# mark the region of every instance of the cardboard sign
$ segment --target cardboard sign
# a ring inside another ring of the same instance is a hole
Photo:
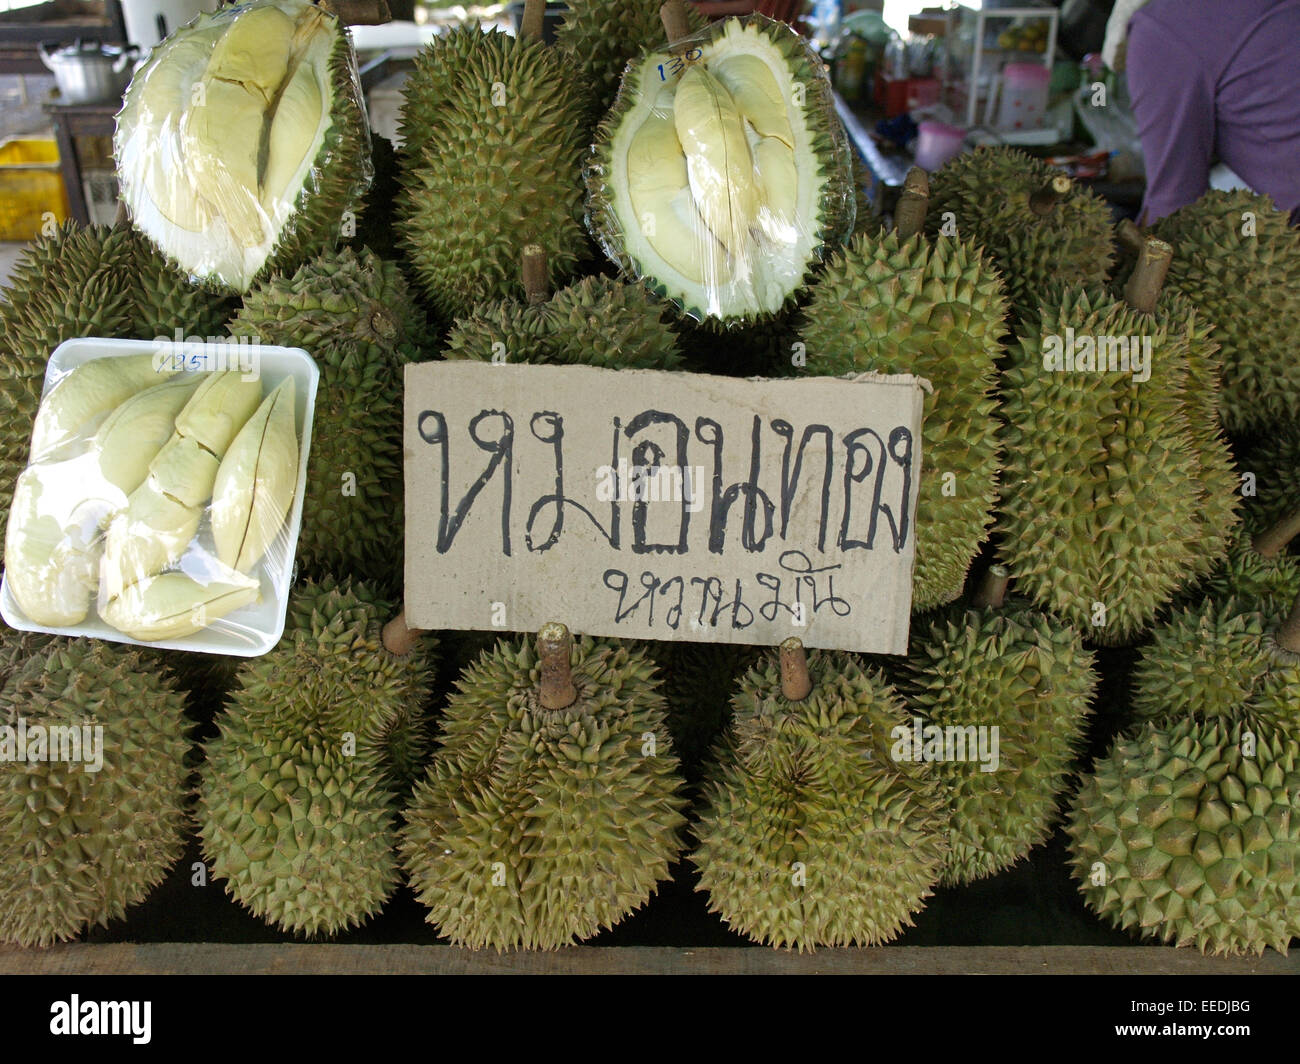
[[[906,653],[921,442],[922,383],[908,376],[747,380],[696,374],[470,362],[408,364],[405,377],[406,623],[418,628],[534,631],[546,621],[561,621],[575,632],[601,636],[775,645],[794,634],[807,646],[895,654]]]

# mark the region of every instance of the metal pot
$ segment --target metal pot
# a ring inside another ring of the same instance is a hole
[[[136,51],[134,46],[123,48],[101,45],[98,41],[82,42],[79,38],[75,43],[51,51],[48,44],[43,43],[38,47],[42,62],[55,76],[62,102],[66,104],[93,104],[111,102],[121,98],[131,77],[130,64]]]

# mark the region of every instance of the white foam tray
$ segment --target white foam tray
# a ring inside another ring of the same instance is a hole
[[[128,637],[99,619],[92,604],[86,620],[76,626],[54,628],[37,625],[27,618],[10,593],[6,579],[0,581],[0,616],[14,629],[72,636],[84,636],[144,646],[246,657],[264,655],[277,644],[283,633],[299,532],[319,375],[315,361],[302,349],[259,345],[255,348],[265,395],[290,375],[295,380],[296,422],[299,427],[299,468],[295,493],[287,518],[287,546],[277,551],[274,544],[252,574],[262,583],[260,600],[214,621],[209,628],[180,639],[145,642]],[[54,351],[48,363],[42,397],[49,391],[53,380],[81,364],[98,358],[153,354],[168,350],[159,341],[80,338],[64,342]],[[183,349],[185,374],[223,368],[220,358],[229,358],[234,346],[172,344],[173,349]],[[209,520],[206,511],[197,537],[201,546],[212,547]]]

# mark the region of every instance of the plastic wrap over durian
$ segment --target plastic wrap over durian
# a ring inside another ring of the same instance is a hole
[[[5,570],[0,606],[6,621],[16,628],[247,656],[270,650],[281,633],[295,553],[318,370],[306,353],[293,349],[260,347],[235,340],[223,343],[81,339],[62,344],[52,356],[33,430],[29,463],[18,479],[5,538]]]
[[[787,26],[760,15],[726,19],[664,48],[645,53],[627,65],[615,104],[600,126],[585,170],[588,228],[607,254],[626,273],[676,305],[683,317],[737,325],[762,320],[783,310],[812,279],[816,270],[852,233],[856,210],[851,147],[837,112],[826,68],[808,43]]]
[[[355,213],[373,178],[369,127],[356,59],[348,30],[334,16],[304,0],[255,0],[198,17],[156,46],[133,77],[117,118],[114,148],[121,196],[135,225],[191,280],[213,290],[242,292],[271,271],[291,270],[314,254],[355,233]]]

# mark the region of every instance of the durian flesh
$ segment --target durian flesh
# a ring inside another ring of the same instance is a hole
[[[758,17],[721,23],[703,40],[691,39],[682,60],[652,51],[627,71],[618,102],[598,134],[597,161],[588,174],[591,223],[610,254],[693,317],[744,320],[778,312],[801,286],[811,265],[852,230],[853,212],[848,144],[823,95],[822,80],[797,35],[771,21]]]
[[[348,55],[347,37],[335,18],[304,0],[264,0],[200,18],[159,45],[133,80],[118,120],[115,148],[123,197],[137,226],[188,273],[243,292],[275,252],[298,213],[304,188],[318,182],[317,169],[334,164],[326,141],[333,125],[352,126],[351,81],[339,74],[338,52]],[[364,126],[345,131],[350,140],[365,139]],[[344,203],[330,223],[338,231]],[[335,113],[340,107],[349,112],[345,119]]]

